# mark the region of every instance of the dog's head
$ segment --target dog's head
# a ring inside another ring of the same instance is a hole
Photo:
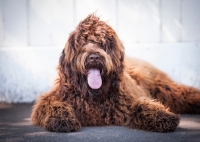
[[[99,20],[99,17],[96,17],[93,13],[81,21],[75,30],[70,35],[67,42],[62,54],[60,58],[60,77],[63,82],[69,86],[73,85],[72,86],[83,93],[87,93],[88,92],[91,96],[95,96],[100,95],[107,92],[112,87],[117,87],[121,75],[123,70],[124,52],[124,48],[117,35],[113,29],[108,25],[104,22]]]

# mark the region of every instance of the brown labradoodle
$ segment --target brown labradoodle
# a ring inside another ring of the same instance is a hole
[[[174,131],[179,123],[179,113],[200,113],[200,91],[194,88],[177,84],[173,81],[164,73],[148,63],[138,60],[125,57],[124,52],[124,48],[115,31],[108,25],[93,14],[91,14],[79,23],[77,27],[70,35],[59,60],[58,71],[58,78],[50,91],[42,95],[36,102],[33,108],[31,118],[32,124],[41,126],[50,131],[63,132],[67,132],[78,131],[83,126],[92,126],[113,125],[128,126],[131,128],[159,132],[167,132]]]

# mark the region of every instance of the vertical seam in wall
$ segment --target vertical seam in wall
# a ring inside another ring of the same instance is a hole
[[[119,31],[119,20],[118,22],[119,18],[119,12],[118,14],[119,6],[118,8],[119,4],[118,6],[118,0],[114,1],[116,2],[115,6],[116,8],[115,9],[116,15],[115,13],[116,19],[116,30]]]
[[[180,0],[180,20],[179,18],[180,22],[180,36],[179,34],[180,38],[180,42],[184,41],[183,40],[182,37],[183,39],[183,30],[182,17],[182,2],[183,4],[182,0]]]
[[[162,40],[162,0],[160,0],[159,3],[159,10],[160,24],[160,39],[159,39],[161,44]]]
[[[29,23],[30,25],[29,21],[30,23],[29,18],[29,7],[30,3],[29,0],[26,0],[26,10],[27,16],[26,14],[27,22],[27,45],[30,46],[30,30],[29,27],[30,29],[29,25],[30,27]]]
[[[50,40],[49,45],[52,46],[53,44],[52,40],[53,40],[52,36],[53,38],[52,34],[53,30],[52,32],[53,27],[52,29],[53,14],[53,5],[51,1],[50,4],[50,16],[51,14],[50,19],[50,31],[49,38]]]
[[[1,45],[6,46],[5,41],[5,11],[4,6],[5,8],[4,4],[4,0],[2,2],[2,15],[3,29],[3,44]]]
[[[76,19],[77,21],[76,16],[76,0],[73,0],[73,18],[74,16],[73,25],[77,24],[76,23]]]
[[[135,38],[135,43],[139,43],[139,39],[138,41],[139,37],[138,32],[138,19],[139,15],[138,17],[139,5],[138,0],[135,1],[136,6],[137,6],[135,11],[137,11],[137,15],[136,18],[137,16],[136,21],[136,25],[137,27],[135,33],[136,31],[136,38],[135,36],[136,40]]]

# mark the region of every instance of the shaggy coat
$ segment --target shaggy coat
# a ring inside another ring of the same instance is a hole
[[[124,48],[115,31],[108,25],[93,14],[82,21],[70,35],[60,58],[58,68],[58,78],[50,91],[42,95],[36,102],[33,108],[31,116],[32,124],[41,126],[50,131],[63,132],[67,132],[78,131],[83,126],[92,126],[113,125],[128,126],[131,128],[159,132],[167,132],[174,131],[179,123],[179,113],[200,113],[200,91],[194,88],[177,84],[173,81],[164,73],[148,63],[140,60],[125,57],[124,52]]]

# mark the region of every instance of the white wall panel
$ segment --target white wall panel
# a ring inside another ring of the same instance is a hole
[[[4,44],[4,31],[3,18],[3,0],[0,0],[0,46],[3,46]]]
[[[92,13],[96,12],[97,17],[98,16],[101,16],[101,20],[104,20],[116,30],[117,29],[116,22],[116,1],[114,0],[94,0],[88,0],[80,1],[76,0],[75,7],[76,21],[75,23],[76,25],[87,16]]]
[[[139,16],[138,20],[139,22],[137,27],[138,29],[138,42],[160,42],[160,14],[159,10],[160,6],[159,0],[138,0],[138,10]]]
[[[117,11],[118,13],[117,9],[116,5],[117,6],[116,0],[96,0],[95,3],[95,7],[97,7],[97,16],[101,16],[101,20],[103,20],[107,22],[110,26],[112,26],[113,29],[117,30],[118,26],[117,28]]]
[[[138,10],[138,5],[137,0],[118,0],[118,33],[120,38],[125,44],[127,43],[136,42],[137,40],[137,29],[139,14],[137,10]]]
[[[70,32],[74,30],[78,23],[82,20],[89,14],[94,12],[110,25],[116,30],[121,40],[125,43],[146,43],[169,42],[187,42],[200,41],[200,1],[198,0],[108,0],[41,0],[0,0],[0,46],[28,45],[33,46],[64,45]]]
[[[93,13],[98,10],[98,9],[97,5],[95,8],[95,1],[93,0],[86,0],[82,1],[78,0],[75,0],[75,25],[76,25],[87,16],[89,16],[87,15]]]
[[[42,47],[36,48],[37,47],[32,48],[28,47],[24,48],[8,47],[10,48],[1,48],[0,51],[0,102],[31,102],[44,92],[48,90],[53,84],[56,77],[56,69],[61,51],[56,48],[49,48],[51,47],[46,48]]]
[[[52,15],[51,22],[51,40],[52,45],[62,45],[64,48],[65,42],[66,42],[70,32],[75,29],[74,22],[74,1],[72,0],[53,0],[52,3],[52,12],[51,17]]]
[[[51,45],[51,41],[52,37],[51,32],[51,18],[52,12],[51,7],[52,9],[51,1],[53,0],[30,0],[28,5],[29,21],[29,44],[34,46],[37,45]]]
[[[161,21],[162,25],[161,34],[161,40],[164,42],[177,42],[181,41],[181,19],[180,6],[181,0],[161,0]]]
[[[27,45],[27,15],[26,0],[4,0],[4,20],[5,44],[7,45]]]
[[[200,0],[182,0],[182,17],[183,31],[182,40],[185,41],[199,41],[200,39]]]

